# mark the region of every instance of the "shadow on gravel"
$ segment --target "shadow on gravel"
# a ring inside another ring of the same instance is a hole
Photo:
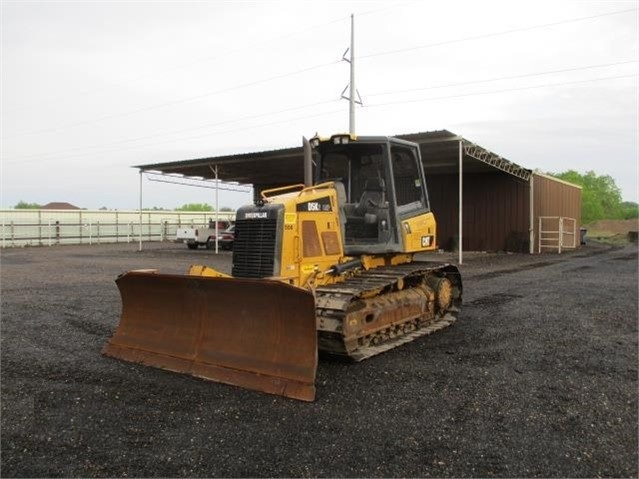
[[[515,268],[508,269],[504,269],[496,271],[475,275],[471,276],[473,280],[481,280],[494,278],[509,274],[540,268],[556,264],[556,262],[538,262],[540,263],[535,263],[523,265]]]

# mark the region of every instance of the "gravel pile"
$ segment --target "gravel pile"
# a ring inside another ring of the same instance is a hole
[[[592,244],[572,253],[556,255],[467,254],[461,269],[464,280],[464,303],[461,318],[454,326],[361,363],[320,360],[315,403],[298,402],[106,358],[99,353],[119,322],[120,298],[113,279],[126,269],[146,268],[181,273],[192,263],[204,263],[230,273],[230,252],[190,251],[178,244],[150,244],[138,253],[134,244],[4,249],[1,258],[1,476],[6,477],[125,477],[129,476],[232,477],[298,476],[303,477],[637,477],[638,260],[636,246],[614,247]],[[442,254],[429,259],[454,262],[454,256]]]

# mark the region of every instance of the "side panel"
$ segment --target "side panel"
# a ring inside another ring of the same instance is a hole
[[[581,188],[569,184],[559,180],[536,174],[534,174],[534,214],[535,246],[534,251],[537,252],[537,244],[539,236],[539,216],[555,216],[572,218],[576,220],[577,235],[579,234],[579,228],[581,225]],[[580,248],[580,243],[577,236],[576,248]]]
[[[431,251],[437,249],[437,227],[434,215],[430,212],[402,221],[400,224],[405,252],[410,253],[424,251]]]
[[[281,269],[277,274],[280,279],[296,286],[305,287],[314,282],[318,273],[324,272],[339,262],[344,255],[342,245],[342,230],[337,193],[332,182],[305,188],[294,195],[281,196],[272,200],[284,207],[284,221],[281,245]]]

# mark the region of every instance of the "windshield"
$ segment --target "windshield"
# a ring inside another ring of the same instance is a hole
[[[342,145],[326,144],[322,149],[323,154],[320,172],[320,181],[341,181],[345,187],[348,202],[357,201],[364,190],[366,183],[370,181],[377,181],[383,183],[386,176],[384,168],[384,144],[354,144]]]

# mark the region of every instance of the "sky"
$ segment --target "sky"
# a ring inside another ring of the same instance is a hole
[[[574,170],[612,176],[626,201],[639,202],[638,1],[399,1],[88,1],[1,1],[1,39],[0,208],[11,208],[21,201],[43,204],[62,201],[84,208],[136,209],[140,201],[140,174],[131,166],[300,146],[302,137],[348,131],[348,101],[340,98],[349,81],[349,63],[342,59],[351,42],[351,15],[355,15],[355,85],[363,104],[356,108],[357,135],[392,135],[447,129],[524,167],[550,173]],[[214,190],[155,182],[142,177],[142,207],[174,208],[188,203],[216,204]],[[236,208],[251,201],[251,192],[220,190],[217,206]]]

